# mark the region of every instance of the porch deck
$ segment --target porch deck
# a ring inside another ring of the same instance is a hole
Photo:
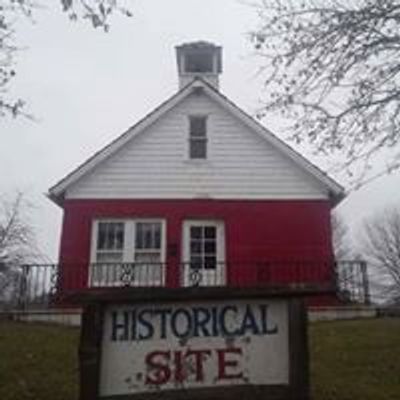
[[[180,289],[180,291],[195,287],[208,287],[251,288],[274,290],[301,290],[308,289],[314,291],[320,290],[337,294],[338,298],[348,302],[365,304],[369,302],[368,283],[365,261],[343,261],[332,263],[317,261],[263,261],[250,263],[228,263],[210,268],[198,268],[187,263],[178,265],[179,274],[167,274],[169,266],[163,263],[139,263],[67,264],[33,264],[14,267],[10,281],[0,299],[0,310],[15,309],[45,309],[56,306],[66,298],[77,292],[105,289],[137,288],[141,291],[154,288]]]

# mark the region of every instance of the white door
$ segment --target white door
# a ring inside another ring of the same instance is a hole
[[[184,286],[222,286],[226,284],[225,245],[225,238],[224,225],[222,221],[204,220],[189,220],[184,222],[183,231],[183,253],[182,280]]]

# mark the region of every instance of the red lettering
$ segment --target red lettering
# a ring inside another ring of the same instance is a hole
[[[195,359],[195,365],[196,381],[199,382],[204,381],[204,373],[203,362],[207,356],[211,355],[211,350],[189,350],[186,354],[187,357],[193,355],[194,355]]]
[[[239,379],[243,377],[242,372],[228,372],[228,368],[238,368],[238,359],[227,359],[227,355],[242,355],[242,348],[230,348],[228,349],[221,349],[217,350],[218,358],[218,380],[227,379]]]
[[[147,373],[145,383],[148,384],[160,385],[164,384],[168,382],[171,376],[171,372],[168,363],[170,359],[170,351],[153,351],[155,352],[148,353],[145,359],[146,364],[147,368]]]
[[[175,372],[174,376],[175,382],[177,382],[179,383],[184,381],[185,379],[185,375],[183,369],[182,351],[175,351],[174,354],[174,358]]]
[[[242,348],[225,348],[216,350],[202,349],[189,349],[185,352],[184,350],[170,351],[154,351],[147,354],[145,360],[147,374],[144,382],[149,385],[162,385],[172,381],[176,383],[181,383],[187,380],[190,375],[193,376],[196,382],[204,382],[205,378],[206,360],[215,355],[217,356],[218,368],[217,380],[226,380],[239,379],[243,378],[243,374],[240,370],[240,361],[242,354]]]

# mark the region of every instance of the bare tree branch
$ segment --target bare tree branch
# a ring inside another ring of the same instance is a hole
[[[374,279],[384,292],[391,297],[400,297],[400,208],[390,208],[364,222],[364,233],[363,242],[364,250],[370,265],[375,273]]]
[[[36,242],[35,233],[29,217],[30,212],[33,206],[26,198],[22,192],[18,192],[13,196],[0,195],[0,304],[8,299],[13,298],[21,276],[21,265],[25,263],[42,262],[48,258],[40,251]]]
[[[392,158],[388,163],[387,170],[399,169],[400,146],[400,2],[396,0],[362,0],[349,2],[342,0],[315,0],[291,1],[265,0],[258,3],[261,26],[251,34],[252,42],[260,55],[269,63],[263,70],[268,96],[263,107],[258,114],[262,117],[270,111],[277,110],[292,121],[290,139],[297,141],[309,141],[319,153],[344,155],[343,167],[349,170],[355,165],[367,166],[384,149],[389,149]]]
[[[21,99],[14,99],[8,95],[9,89],[16,72],[15,67],[18,48],[15,37],[15,22],[22,18],[31,18],[34,12],[38,12],[44,5],[42,0],[0,0],[0,118],[9,115],[15,117],[21,115],[31,119],[34,118],[24,110],[25,102]],[[68,18],[74,21],[81,19],[89,21],[94,28],[99,28],[107,32],[110,27],[110,20],[114,14],[121,14],[128,17],[133,16],[128,8],[121,5],[122,0],[58,0],[58,4],[68,16]]]
[[[26,262],[28,260],[37,259],[39,254],[35,240],[35,236],[34,231],[29,219],[28,211],[32,206],[25,198],[23,193],[19,192],[11,199],[4,196],[0,196],[0,265],[11,267]]]
[[[352,246],[350,242],[350,237],[348,227],[344,221],[340,216],[336,214],[332,214],[331,217],[332,239],[334,252],[336,260],[349,260],[353,258]]]

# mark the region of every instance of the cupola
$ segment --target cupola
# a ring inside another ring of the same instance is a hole
[[[179,87],[180,89],[188,84],[197,77],[200,77],[217,89],[219,88],[219,75],[222,71],[222,48],[211,43],[203,41],[198,41],[196,42],[187,43],[176,47],[176,51],[179,81]]]

